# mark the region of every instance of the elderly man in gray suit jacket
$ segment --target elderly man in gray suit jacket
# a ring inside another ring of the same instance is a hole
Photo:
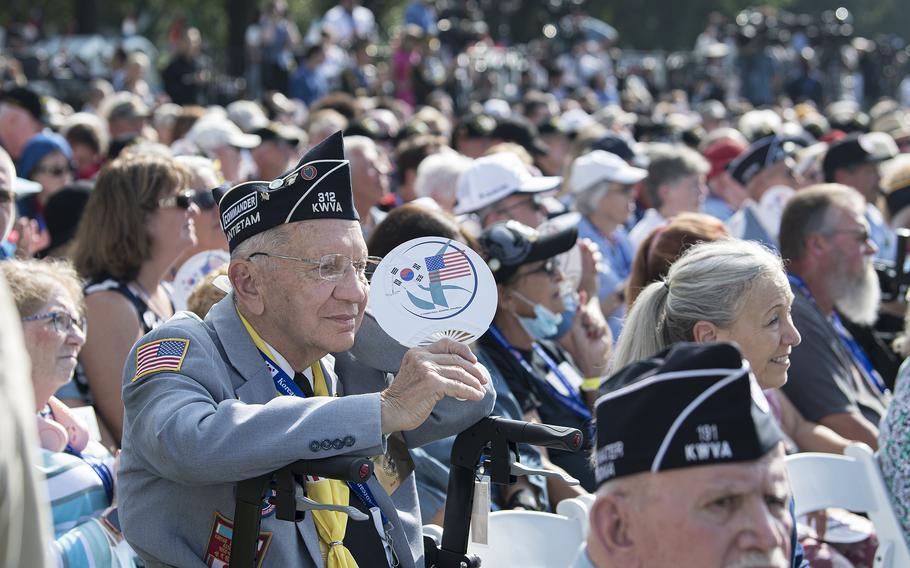
[[[494,401],[485,371],[465,345],[441,340],[425,349],[398,350],[400,361],[387,362],[391,349],[370,366],[368,353],[394,343],[372,321],[359,345],[367,359],[335,376],[333,353],[350,351],[364,315],[371,266],[352,202],[349,168],[340,132],[310,151],[289,174],[270,183],[251,182],[235,186],[221,201],[222,224],[233,254],[228,274],[234,291],[213,307],[204,321],[184,312],[141,339],[132,350],[124,370],[123,395],[125,414],[119,485],[120,516],[125,538],[150,565],[223,566],[230,560],[235,483],[270,472],[299,459],[316,459],[341,455],[378,456],[377,474],[364,485],[308,477],[303,484],[308,496],[318,502],[356,506],[377,522],[349,522],[344,514],[323,511],[309,512],[297,524],[276,519],[268,502],[263,504],[257,566],[313,566],[320,567],[423,566],[423,552],[415,485],[407,449],[457,432],[489,413]]]

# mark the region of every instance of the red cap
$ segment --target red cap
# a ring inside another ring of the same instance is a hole
[[[704,156],[709,162],[711,166],[710,170],[707,175],[708,180],[712,179],[724,171],[729,163],[731,162],[746,150],[747,146],[735,140],[728,138],[723,138],[713,143],[706,148],[704,152]]]

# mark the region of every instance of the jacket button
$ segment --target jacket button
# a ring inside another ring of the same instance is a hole
[[[309,447],[312,452],[318,452],[320,449],[320,444],[319,442],[314,440],[310,443]]]
[[[347,447],[351,447],[353,446],[355,442],[355,438],[352,436],[346,436],[344,439],[344,443]]]
[[[322,449],[327,450],[328,450],[332,449],[333,445],[332,441],[328,439],[324,439],[321,444]]]
[[[344,441],[341,439],[335,439],[333,443],[333,447],[337,450],[343,449],[344,445]]]

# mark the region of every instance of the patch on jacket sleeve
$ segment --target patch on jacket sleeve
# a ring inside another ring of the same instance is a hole
[[[190,341],[189,339],[169,338],[154,341],[141,346],[136,351],[136,373],[131,383],[145,376],[160,372],[171,371],[175,372],[181,369]]]

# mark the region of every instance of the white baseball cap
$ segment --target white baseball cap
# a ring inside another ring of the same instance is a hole
[[[236,100],[227,105],[226,109],[228,118],[245,132],[251,133],[259,129],[268,126],[269,121],[264,111],[260,105],[254,101],[248,100]]]
[[[587,154],[581,156],[574,161],[571,168],[570,185],[572,191],[578,193],[590,188],[596,184],[604,181],[629,185],[637,183],[647,176],[647,170],[631,166],[617,155],[603,150],[595,150]]]
[[[238,126],[229,120],[217,117],[204,117],[196,122],[187,134],[186,138],[207,153],[221,147],[230,146],[238,148],[256,148],[261,142],[261,138],[256,135],[243,133]]]
[[[39,183],[25,178],[17,177],[13,180],[12,188],[17,198],[40,193],[43,189],[43,186]]]
[[[509,152],[499,152],[494,154],[476,159],[471,166],[459,177],[457,185],[457,202],[454,211],[457,215],[474,212],[515,193],[537,193],[556,189],[562,181],[560,176],[534,176],[529,169],[516,154]]]

